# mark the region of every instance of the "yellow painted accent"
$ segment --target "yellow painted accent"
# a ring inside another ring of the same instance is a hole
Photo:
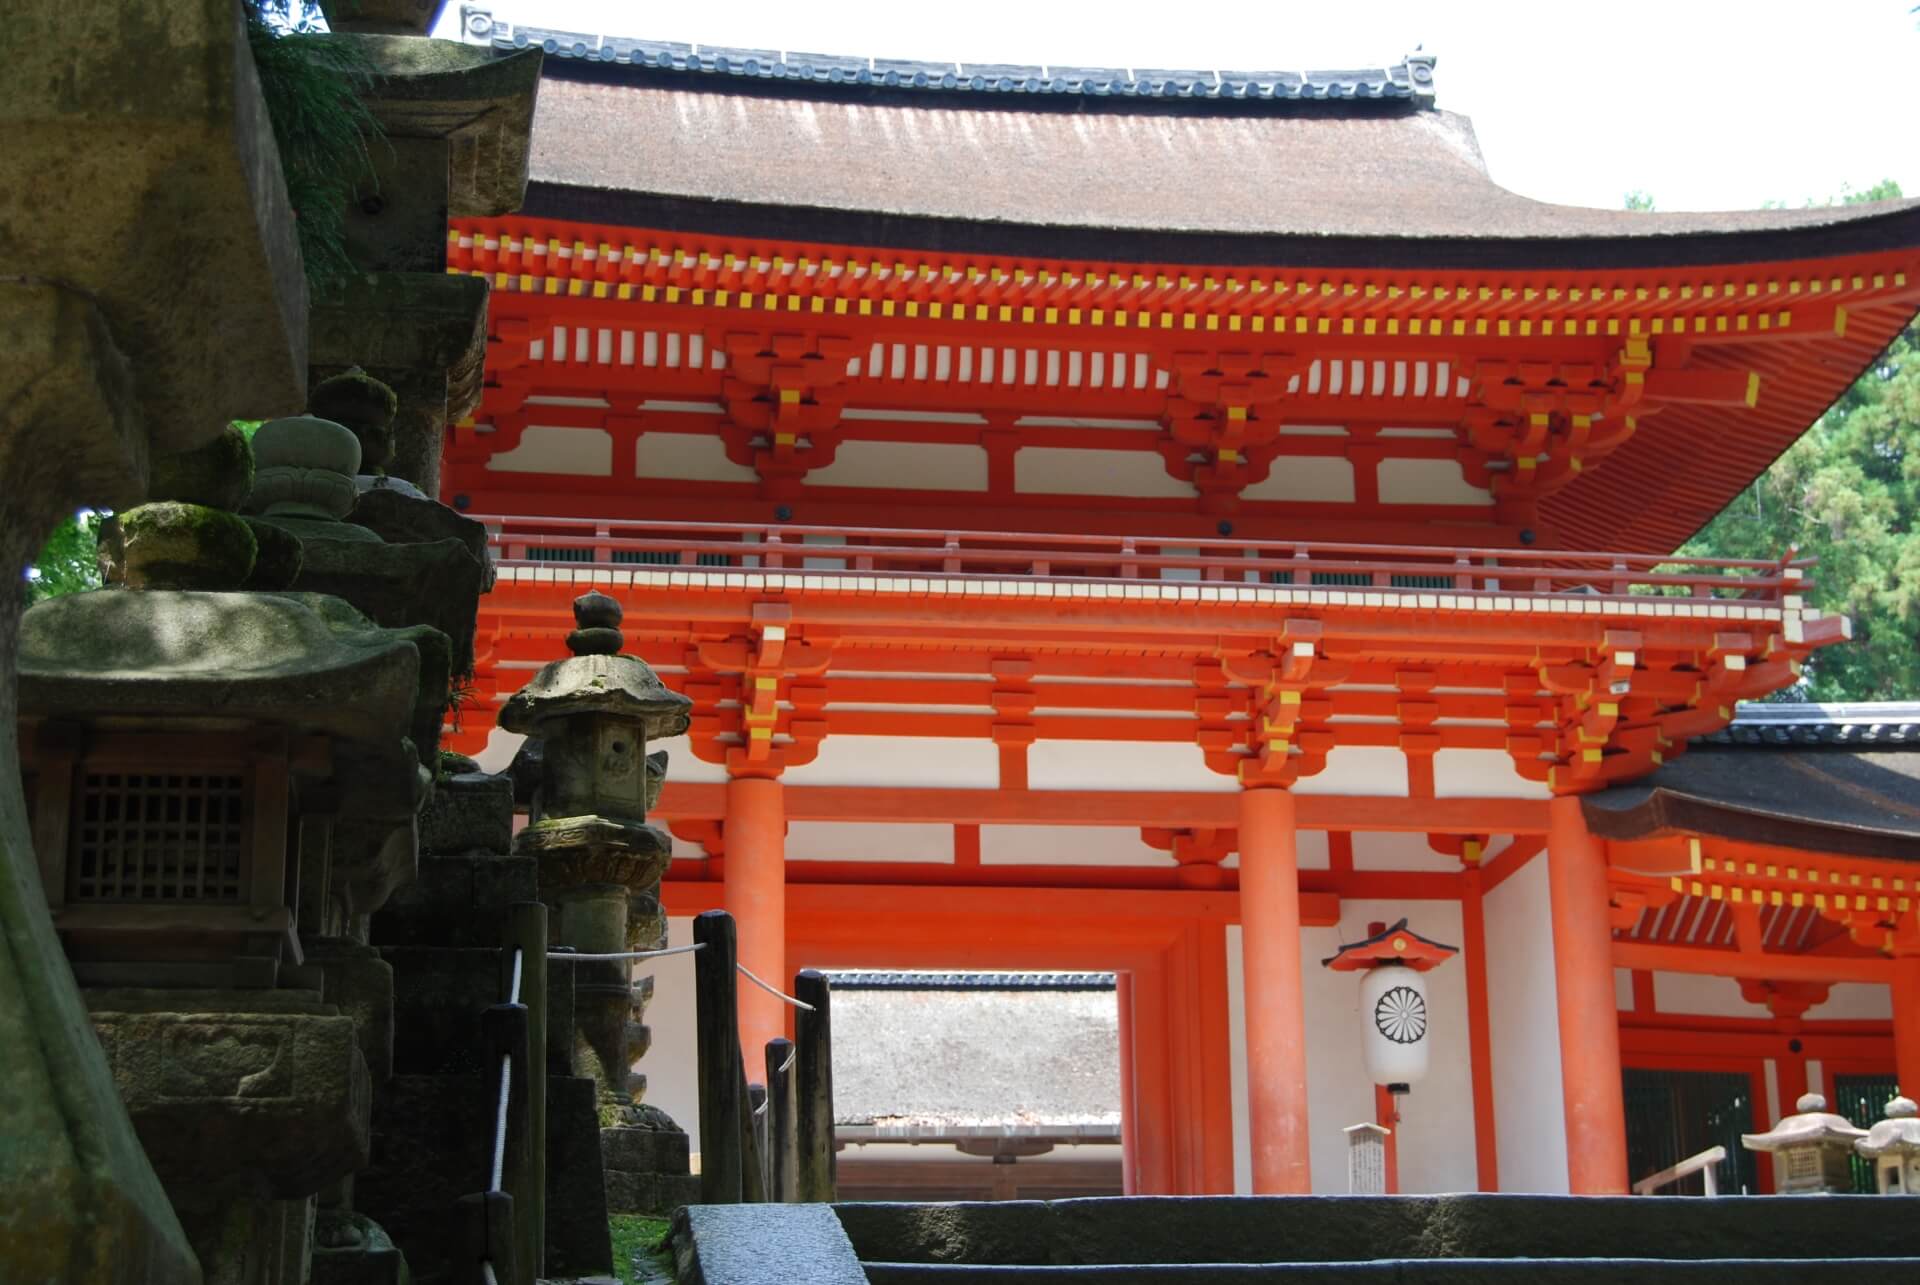
[[[1844,336],[1846,332],[1847,318],[1847,310],[1843,307],[1837,307],[1835,311],[1834,324],[1834,333],[1838,336]]]

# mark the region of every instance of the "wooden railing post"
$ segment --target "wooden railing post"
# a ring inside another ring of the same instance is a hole
[[[695,953],[696,985],[696,1041],[698,1058],[702,1204],[740,1204],[744,1195],[743,1117],[744,1092],[737,1020],[736,930],[732,916],[716,909],[694,917],[694,940],[703,948]]]
[[[502,956],[502,994],[510,993],[514,948],[521,951],[521,980],[518,1001],[526,1008],[527,1049],[525,1077],[516,1083],[516,1094],[523,1083],[529,1116],[527,1189],[515,1206],[524,1231],[520,1239],[521,1261],[530,1264],[531,1277],[544,1276],[547,1115],[546,1084],[547,1080],[548,908],[541,902],[519,902],[508,907]]]
[[[749,1082],[746,1086],[747,1117],[747,1147],[749,1158],[747,1200],[752,1203],[764,1203],[771,1200],[771,1183],[769,1171],[769,1147],[768,1128],[770,1111],[767,1087],[760,1082]]]
[[[483,1062],[481,1076],[489,1091],[485,1099],[497,1107],[501,1086],[503,1058],[508,1069],[505,1079],[506,1113],[498,1181],[489,1186],[508,1197],[510,1263],[493,1262],[498,1281],[515,1285],[531,1285],[535,1278],[528,1210],[538,1204],[532,1188],[531,1145],[532,1114],[527,1086],[529,1081],[528,1012],[524,1003],[501,1003],[490,1006],[482,1015]],[[497,1117],[490,1114],[485,1123],[490,1168],[494,1152]]]
[[[837,1169],[831,1062],[830,983],[819,970],[804,969],[795,976],[794,996],[809,1007],[796,1013],[797,1058],[795,1067],[798,1170],[797,1199],[802,1202],[832,1202],[836,1199]]]
[[[766,1133],[767,1139],[768,1199],[774,1203],[794,1202],[798,1185],[795,1078],[793,1061],[796,1045],[783,1037],[768,1041],[765,1048],[767,1099],[769,1104]]]

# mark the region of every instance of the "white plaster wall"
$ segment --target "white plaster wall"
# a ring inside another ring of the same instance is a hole
[[[1398,902],[1352,901],[1344,904],[1338,928],[1303,928],[1301,943],[1307,1042],[1310,1160],[1315,1193],[1340,1194],[1347,1190],[1347,1125],[1375,1119],[1374,1086],[1365,1071],[1356,975],[1329,970],[1320,963],[1344,942],[1361,939],[1369,922],[1399,919],[1409,908]],[[1427,975],[1433,1045],[1431,1069],[1404,1100],[1398,1134],[1401,1190],[1410,1193],[1473,1191],[1478,1186],[1466,1011],[1465,969],[1457,959]],[[1235,1192],[1250,1193],[1251,1181],[1241,928],[1234,924],[1227,931],[1230,1055],[1234,1134]],[[1441,940],[1459,940],[1462,923],[1457,902],[1424,902],[1415,907],[1413,928]]]
[[[497,773],[506,771],[526,738],[521,734],[509,732],[495,725],[489,732],[485,747],[473,757],[487,773]]]
[[[952,863],[953,856],[953,826],[945,824],[919,823],[864,823],[793,821],[788,826],[785,848],[786,859],[793,861],[807,860]]]
[[[1355,490],[1353,466],[1348,460],[1341,458],[1283,455],[1275,459],[1266,478],[1242,491],[1244,498],[1254,500],[1287,500],[1313,502],[1352,502]]]
[[[1614,984],[1616,1009],[1621,1012],[1630,1012],[1634,1010],[1634,1002],[1632,978],[1632,970],[1617,967],[1614,971]]]
[[[1764,1004],[1749,1003],[1741,995],[1739,982],[1734,978],[1656,971],[1652,978],[1656,1010],[1662,1013],[1702,1015],[1707,1016],[1769,1018],[1770,1014]]]
[[[988,460],[986,452],[978,446],[913,442],[843,441],[838,447],[832,465],[809,473],[808,483],[829,486],[898,488],[904,486],[943,490],[982,491],[988,487]]]
[[[981,860],[983,865],[1038,864],[1046,865],[1168,867],[1175,864],[1171,854],[1145,845],[1138,827],[1011,825],[985,825],[981,827]]]
[[[645,1013],[652,1035],[650,1051],[635,1065],[648,1079],[645,1101],[664,1110],[688,1133],[693,1152],[700,1151],[694,970],[693,955],[686,954],[645,961],[636,967],[635,979],[651,973],[655,979],[654,996]],[[668,917],[669,946],[692,945],[692,917]]]
[[[1323,795],[1328,794],[1391,797],[1404,797],[1409,793],[1406,756],[1395,747],[1351,746],[1333,749],[1327,756],[1326,767],[1322,771],[1299,779],[1292,790],[1299,795]]]
[[[1510,755],[1500,750],[1442,749],[1434,754],[1434,780],[1436,797],[1483,797],[1548,799],[1552,794],[1544,782],[1532,782],[1518,775]]]
[[[1490,491],[1470,485],[1465,479],[1459,461],[1389,458],[1379,462],[1377,477],[1379,498],[1384,503],[1446,505],[1487,505],[1493,503]]]
[[[1812,1019],[1829,1020],[1892,1020],[1893,1012],[1890,987],[1884,985],[1859,983],[1842,983],[1832,985],[1828,1001],[1809,1010],[1807,1016]]]
[[[515,449],[490,456],[487,466],[491,471],[532,472],[587,476],[610,476],[612,472],[612,436],[604,430],[588,428],[528,426]]]
[[[1351,835],[1355,870],[1390,871],[1417,871],[1451,873],[1461,871],[1462,865],[1459,857],[1433,851],[1424,832],[1355,832]]]
[[[1031,493],[1190,498],[1195,494],[1190,484],[1168,474],[1163,458],[1157,452],[1093,450],[1047,447],[1024,447],[1015,454],[1015,485],[1018,492]]]
[[[1331,866],[1329,836],[1326,831],[1300,830],[1296,833],[1296,864],[1300,870],[1326,870]],[[1237,868],[1240,864],[1238,851],[1228,854],[1221,864],[1226,868]]]
[[[1029,788],[1040,790],[1234,791],[1239,788],[1233,778],[1207,769],[1201,750],[1193,743],[1072,740],[1040,740],[1028,749]]]
[[[759,482],[758,474],[753,468],[735,463],[727,456],[725,443],[718,435],[651,431],[640,436],[637,447],[636,477],[723,482]]]
[[[790,785],[920,786],[950,788],[996,788],[999,783],[998,749],[990,739],[938,737],[904,738],[877,736],[835,735],[821,741],[814,761],[787,770],[783,778]]]
[[[1489,981],[1490,1039],[1501,1190],[1514,1192],[1565,1193],[1569,1187],[1546,858],[1542,853],[1487,894],[1484,904]]]

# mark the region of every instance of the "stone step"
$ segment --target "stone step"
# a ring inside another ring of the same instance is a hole
[[[1884,1285],[1920,1280],[1920,1258],[1668,1259],[1632,1258],[1535,1259],[1429,1258],[1336,1263],[1089,1265],[1035,1266],[862,1262],[869,1285],[1204,1285],[1297,1285],[1304,1282],[1327,1282],[1331,1285],[1477,1285],[1481,1282],[1507,1282],[1546,1285],[1653,1285],[1738,1282],[1742,1285],[1801,1285],[1823,1281]]]

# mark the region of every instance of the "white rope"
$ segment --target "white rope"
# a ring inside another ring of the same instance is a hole
[[[490,1191],[497,1192],[502,1190],[507,1121],[511,1084],[511,1054],[502,1054],[495,1135],[493,1148]]]
[[[778,1073],[783,1075],[789,1072],[794,1065],[797,1058],[797,1047],[790,1051],[788,1056],[784,1063],[778,1068]]]
[[[784,993],[760,978],[742,964],[735,963],[737,970],[758,986],[790,1005],[806,1011],[815,1011],[814,1006]]]
[[[548,958],[590,962],[608,962],[654,958],[689,953],[703,949],[706,943],[696,943],[690,945],[652,950],[602,954],[582,954],[569,951],[550,951]]]
[[[519,946],[514,946],[513,953],[510,992],[507,1000],[508,1004],[519,1004],[522,984],[524,957],[523,949]]]
[[[498,1281],[493,1267],[490,1261],[483,1259],[480,1264],[481,1273],[487,1285],[498,1285]]]
[[[767,1113],[771,1098],[762,1102],[753,1112],[756,1117]]]

